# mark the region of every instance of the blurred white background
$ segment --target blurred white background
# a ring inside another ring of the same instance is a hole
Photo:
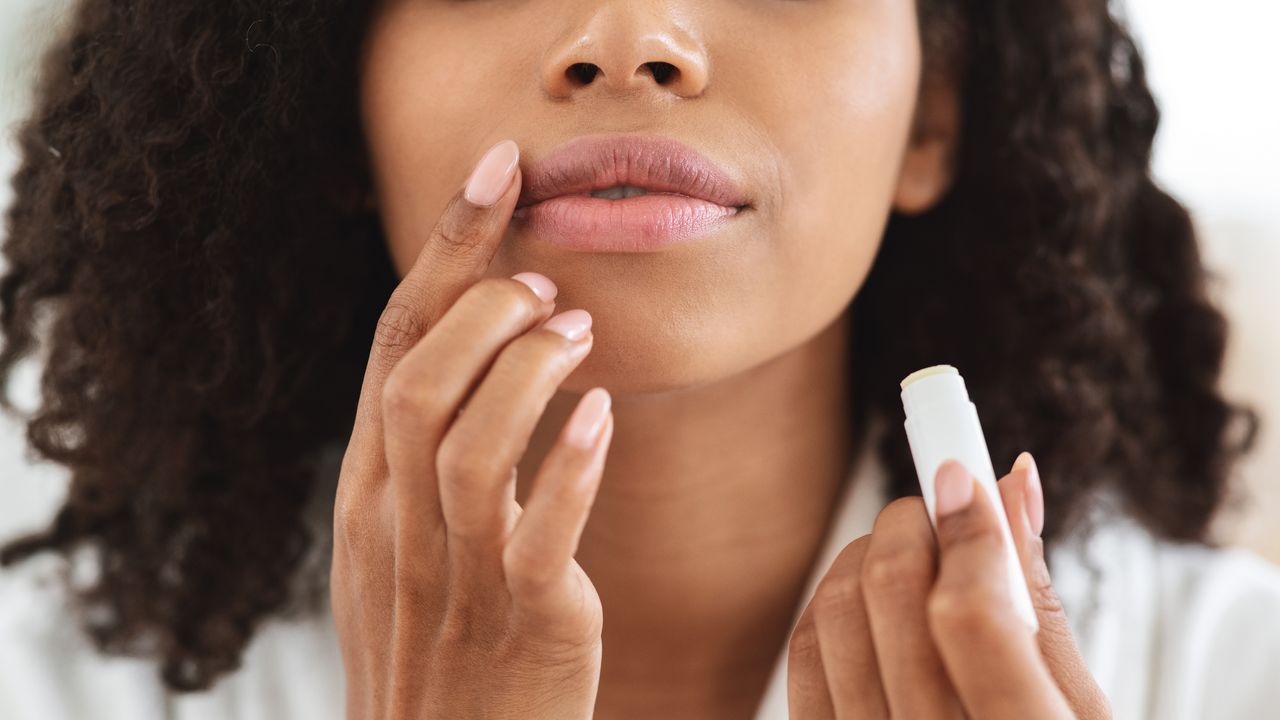
[[[1280,47],[1272,38],[1280,20],[1280,5],[1256,0],[1221,0],[1209,6],[1201,0],[1128,0],[1126,12],[1144,50],[1152,85],[1162,108],[1163,120],[1156,147],[1156,172],[1173,194],[1191,207],[1201,231],[1207,263],[1222,278],[1215,292],[1234,322],[1227,363],[1226,389],[1231,395],[1254,402],[1265,414],[1260,446],[1242,468],[1239,509],[1221,513],[1217,529],[1223,541],[1249,546],[1280,563],[1280,324],[1275,320],[1280,308],[1280,200],[1280,57]],[[32,61],[38,57],[42,41],[54,28],[69,0],[0,0],[0,208],[7,206],[10,196],[8,180],[15,166],[11,132],[25,108]],[[56,466],[31,462],[20,426],[10,418],[0,416],[0,539],[38,526],[47,518],[63,492],[64,473]],[[39,370],[30,362],[14,380],[17,393],[33,407]]]

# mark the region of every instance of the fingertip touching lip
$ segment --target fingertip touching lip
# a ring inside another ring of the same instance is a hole
[[[516,210],[556,197],[567,195],[582,195],[619,185],[635,186],[657,193],[679,194],[739,210],[750,205],[750,199],[728,172],[693,148],[673,138],[663,136],[609,135],[579,136],[559,146],[534,164],[523,174],[522,187]]]

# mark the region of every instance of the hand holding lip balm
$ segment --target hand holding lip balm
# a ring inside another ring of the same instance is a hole
[[[1108,700],[1079,651],[1066,610],[1054,590],[1043,553],[1043,494],[1033,456],[1024,451],[1007,474],[997,481],[975,407],[956,368],[943,364],[910,374],[901,382],[907,436],[924,496],[893,499],[878,512],[870,531],[848,543],[834,558],[793,627],[787,663],[788,707],[791,718],[846,717],[1101,719],[1113,717]]]
[[[996,476],[975,406],[970,399],[962,377],[951,365],[938,365],[919,370],[907,376],[901,383],[901,395],[906,415],[905,428],[930,521],[937,528],[935,483],[939,469],[947,459],[957,459],[976,477],[999,517],[1005,552],[1009,588],[1015,609],[1034,634],[1038,629],[1038,622],[1010,530],[996,480]]]

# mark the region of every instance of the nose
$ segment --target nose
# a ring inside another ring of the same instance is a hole
[[[593,12],[561,37],[548,52],[542,75],[545,91],[554,98],[565,99],[588,91],[616,95],[650,92],[666,93],[685,98],[701,95],[708,81],[708,62],[705,47],[682,23],[680,13],[672,12],[668,2],[636,2],[632,0],[596,3]]]

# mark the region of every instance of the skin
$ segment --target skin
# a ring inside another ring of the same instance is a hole
[[[1044,562],[1042,489],[1034,459],[1025,451],[997,484],[1040,628],[1034,636],[1016,615],[1007,587],[998,515],[974,477],[956,460],[945,462],[937,474],[937,531],[932,531],[921,497],[894,500],[878,514],[872,532],[851,542],[836,556],[799,618],[788,648],[788,703],[792,718],[981,718],[988,720],[1024,718],[1111,718],[1108,702],[1084,663]],[[945,508],[944,495],[953,499]]]
[[[847,307],[870,269],[889,212],[923,213],[946,193],[957,136],[957,97],[948,82],[921,81],[922,60],[913,3],[662,3],[456,3],[391,0],[382,4],[368,33],[361,71],[361,104],[379,208],[401,282],[379,327],[340,483],[335,516],[334,611],[346,663],[351,717],[468,716],[645,717],[745,717],[757,705],[854,456],[843,391],[849,360]],[[649,255],[577,253],[550,246],[509,224],[522,173],[493,207],[477,209],[460,190],[483,151],[506,137],[518,142],[522,167],[577,134],[617,130],[666,134],[685,140],[728,169],[749,193],[753,206],[721,233]],[[561,429],[584,391],[607,387],[613,405],[604,438],[590,453],[566,447]],[[582,341],[565,342],[539,326],[557,309],[589,310],[594,327]],[[528,270],[550,277],[559,290],[552,306],[509,277]],[[589,86],[572,83],[564,70],[575,61],[596,63],[601,73]],[[659,59],[676,67],[674,80],[659,86],[642,64]],[[826,673],[868,674],[868,665],[834,662]]]

